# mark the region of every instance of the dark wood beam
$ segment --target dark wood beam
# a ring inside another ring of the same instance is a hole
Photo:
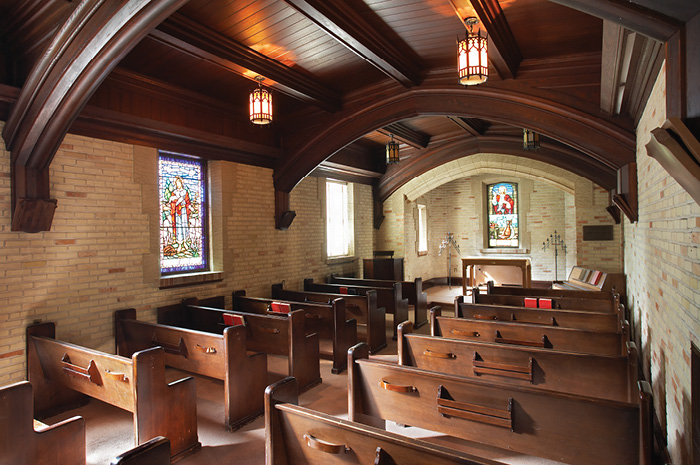
[[[649,9],[626,0],[549,0],[551,1],[577,10],[599,18],[617,23],[626,28],[661,42],[665,42],[673,36],[682,26],[682,22],[653,10]]]
[[[489,126],[487,122],[476,118],[469,118],[450,116],[446,117],[467,133],[473,136],[479,136],[483,134]]]
[[[498,0],[469,0],[471,5],[484,28],[488,31],[489,45],[489,60],[502,79],[515,79],[522,58],[522,55]],[[466,29],[467,26],[461,12],[463,2],[459,0],[449,0]]]
[[[538,89],[525,89],[509,80],[485,86],[475,86],[467,92],[455,92],[451,84],[441,84],[437,77],[435,82],[427,82],[419,87],[408,90],[397,87],[394,93],[388,92],[374,99],[371,112],[360,105],[347,108],[332,117],[314,124],[306,123],[310,129],[299,128],[288,146],[294,147],[275,169],[273,177],[276,189],[289,191],[319,164],[341,148],[377,129],[402,120],[423,115],[448,115],[482,119],[530,129],[565,144],[595,160],[598,165],[616,170],[635,159],[635,137],[631,122],[623,118],[613,118],[603,115],[598,105],[582,105],[581,101]]]
[[[289,4],[342,44],[389,76],[407,87],[419,85],[421,81],[420,59],[414,51],[388,28],[378,28],[379,20],[371,23],[355,10],[347,0],[284,0]],[[387,36],[394,36],[391,41]]]
[[[252,80],[251,71],[272,81],[266,81],[265,84],[278,90],[283,93],[331,112],[338,111],[341,107],[341,94],[313,77],[270,58],[180,14],[174,14],[149,35],[156,40],[239,75]]]
[[[430,136],[421,132],[415,130],[402,123],[393,123],[377,130],[379,132],[387,136],[393,135],[397,140],[417,149],[422,149],[427,147],[430,142]]]
[[[186,0],[135,0],[129,3],[94,0],[83,0],[53,37],[47,50],[34,66],[13,106],[3,131],[7,149],[11,152],[13,231],[37,232],[49,229],[56,203],[50,196],[48,169],[50,164],[68,129],[95,90],[119,61],[153,28],[186,2]]]
[[[374,196],[380,201],[384,201],[402,186],[412,179],[430,170],[448,162],[467,156],[482,153],[500,153],[522,157],[547,163],[561,168],[588,179],[607,190],[615,189],[617,180],[616,171],[565,145],[556,142],[542,141],[540,149],[536,151],[525,151],[522,147],[522,138],[518,136],[481,136],[455,140],[434,146],[405,162],[391,167],[379,182]]]

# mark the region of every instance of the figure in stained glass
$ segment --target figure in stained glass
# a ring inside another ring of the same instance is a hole
[[[161,273],[168,273],[203,270],[207,269],[204,206],[205,193],[204,164],[198,160],[161,155],[159,163],[161,202]]]
[[[488,212],[488,243],[489,247],[519,247],[518,205],[517,202],[517,184],[511,183],[499,183],[487,185]]]

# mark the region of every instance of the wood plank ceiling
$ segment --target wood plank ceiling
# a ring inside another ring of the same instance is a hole
[[[306,174],[329,175],[374,185],[377,199],[381,201],[414,176],[450,160],[482,151],[507,153],[536,158],[585,176],[607,189],[614,189],[616,170],[634,160],[634,127],[663,58],[661,43],[629,31],[580,10],[577,0],[372,0],[190,0],[145,35],[125,55],[106,63],[111,70],[85,103],[70,116],[71,132],[273,168],[274,187],[284,198]],[[33,68],[70,14],[89,0],[0,0],[0,120],[11,117],[17,97],[32,79]],[[475,88],[459,86],[456,75],[456,39],[465,35],[465,17],[478,16],[489,33],[490,73],[488,82]],[[247,120],[248,96],[259,74],[274,93],[275,119],[270,126],[256,127]],[[383,148],[392,134],[401,144],[402,167],[386,171]],[[696,14],[693,4],[663,12],[663,2],[644,1],[646,10],[661,17]],[[543,134],[541,151],[523,152],[520,139],[525,125]]]

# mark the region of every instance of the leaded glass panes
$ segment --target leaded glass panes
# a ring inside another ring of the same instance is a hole
[[[165,274],[207,270],[208,266],[207,256],[206,218],[205,164],[197,159],[187,158],[161,152],[159,159],[160,227],[161,273]]]
[[[487,195],[489,247],[519,247],[518,200],[517,184],[502,182],[500,183],[487,185]]]

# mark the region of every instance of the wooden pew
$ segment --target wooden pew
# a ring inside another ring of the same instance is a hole
[[[165,353],[162,347],[148,349],[134,354],[130,359],[55,340],[55,327],[52,322],[28,326],[26,332],[28,379],[34,388],[34,403],[35,415],[39,418],[49,416],[74,405],[87,395],[133,413],[135,444],[139,444],[158,436],[169,437],[172,447],[172,459],[176,460],[201,448],[197,435],[195,379],[189,377],[168,384],[165,380]]]
[[[265,437],[266,465],[325,465],[329,464],[386,465],[406,464],[427,465],[496,465],[500,463],[451,450],[441,446],[395,434],[359,423],[351,422],[323,413],[298,406],[296,379],[289,377],[269,386],[265,393]]]
[[[622,356],[613,356],[575,353],[530,347],[479,342],[411,333],[414,327],[410,321],[399,324],[398,364],[477,379],[491,380],[541,389],[632,403],[636,395],[638,375],[636,345],[631,341],[626,342],[627,352]]]
[[[418,277],[413,281],[397,281],[401,284],[402,290],[402,295],[408,299],[408,304],[414,307],[414,324],[417,329],[428,323],[428,310],[427,293],[422,290],[422,278]],[[395,281],[374,279],[362,279],[358,278],[342,277],[335,274],[331,274],[328,279],[328,283],[355,286],[365,286],[372,287],[376,286],[383,287],[391,287]]]
[[[396,328],[397,324],[408,319],[408,299],[402,298],[402,288],[400,283],[394,281],[389,287],[363,286],[354,286],[342,284],[314,283],[312,278],[307,278],[303,280],[304,291],[311,292],[318,292],[331,294],[335,294],[343,296],[348,294],[364,295],[371,290],[375,290],[377,294],[377,306],[385,308],[385,312],[394,315],[393,332],[393,338],[395,341],[397,337]]]
[[[368,344],[372,355],[387,346],[386,337],[386,331],[385,308],[377,306],[377,294],[375,290],[367,291],[366,295],[362,296],[345,295],[300,291],[293,291],[284,289],[282,283],[272,284],[271,293],[273,299],[281,299],[290,301],[327,303],[341,296],[345,301],[347,318],[356,318],[358,327],[358,339],[364,339]]]
[[[182,327],[195,330],[221,334],[226,326],[223,322],[224,314],[240,315],[245,319],[246,339],[246,349],[253,351],[288,357],[288,374],[296,377],[304,390],[321,383],[318,333],[307,334],[305,326],[305,314],[303,310],[292,311],[290,314],[262,315],[196,305],[197,299],[192,297],[179,304],[157,308],[157,321],[161,324]]]
[[[524,306],[524,298],[537,298],[541,297],[551,299],[552,309],[559,309],[576,310],[590,312],[615,313],[619,313],[619,298],[612,301],[609,300],[599,299],[561,297],[550,297],[541,295],[531,296],[484,294],[479,292],[478,288],[474,288],[472,294],[472,302],[475,303],[495,305]]]
[[[455,301],[455,316],[459,318],[523,323],[591,330],[598,331],[615,332],[620,328],[619,315],[611,313],[594,313],[575,310],[562,310],[531,308],[499,305],[479,304],[464,302],[464,296],[456,296]]]
[[[268,310],[273,302],[289,303],[293,310],[304,310],[306,318],[306,333],[318,333],[319,339],[331,340],[331,347],[328,351],[320,341],[319,353],[321,357],[332,360],[332,374],[338,374],[347,368],[347,350],[357,343],[357,323],[355,319],[346,319],[345,299],[340,298],[333,300],[330,304],[311,302],[301,302],[287,301],[254,297],[247,297],[244,290],[233,291],[233,309],[237,311],[248,312],[260,314],[276,314]]]
[[[350,350],[348,364],[349,420],[382,426],[385,420],[427,429],[458,438],[575,465],[652,465],[651,421],[651,388],[644,380],[638,383],[639,393],[634,402],[621,402],[498,383],[439,373],[368,358],[368,348],[361,343]]]
[[[520,323],[483,320],[470,320],[462,318],[440,317],[441,311],[440,307],[433,307],[431,311],[431,335],[476,341],[510,344],[603,355],[624,355],[626,351],[626,343],[629,339],[628,332],[629,325],[626,321],[620,322],[620,332],[608,332],[584,330]]]
[[[85,422],[82,417],[76,416],[50,426],[42,425],[35,429],[34,420],[34,404],[32,386],[27,380],[0,388],[0,463],[16,465],[86,465],[86,443]]]
[[[494,295],[531,296],[539,296],[557,298],[555,297],[564,298],[562,297],[575,298],[605,300],[610,300],[619,299],[619,294],[615,298],[615,292],[588,291],[584,290],[564,289],[558,289],[528,288],[509,286],[496,286],[493,281],[487,281],[487,294]]]
[[[170,465],[170,442],[168,438],[160,436],[152,439],[118,456],[110,462],[110,465]]]
[[[227,429],[235,430],[263,414],[263,393],[267,383],[267,355],[259,352],[248,352],[246,348],[246,330],[243,326],[225,327],[222,335],[145,322],[136,320],[136,309],[128,309],[115,312],[115,333],[117,354],[129,358],[136,352],[160,345],[165,351],[165,362],[167,366],[206,376],[224,381],[224,423]]]

